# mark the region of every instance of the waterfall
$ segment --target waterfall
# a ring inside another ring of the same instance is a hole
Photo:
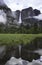
[[[20,11],[19,21],[20,25],[22,21],[21,18],[21,13]]]

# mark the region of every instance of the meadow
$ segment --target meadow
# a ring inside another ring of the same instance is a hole
[[[37,37],[42,37],[42,34],[0,34],[0,45],[13,45],[22,44],[26,44],[31,42]]]

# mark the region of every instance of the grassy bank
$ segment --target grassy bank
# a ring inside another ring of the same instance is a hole
[[[13,45],[18,44],[24,43],[25,44],[29,43],[35,39],[37,37],[42,37],[42,34],[0,34],[0,45],[5,45],[3,44],[8,45],[10,45],[15,44]]]

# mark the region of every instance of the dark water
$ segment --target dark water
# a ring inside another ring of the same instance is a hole
[[[40,59],[34,60],[33,58],[32,62],[27,61],[20,58],[18,59],[14,58],[16,57],[11,57],[10,60],[7,61],[5,65],[42,65],[42,56],[40,56]]]
[[[19,60],[20,57],[24,60],[31,62],[32,62],[33,58],[34,59],[36,60],[40,58],[40,56],[37,52],[35,49],[35,51],[29,50],[25,48],[20,45],[18,46],[20,47],[15,47],[15,49],[12,45],[11,47],[9,46],[6,52],[6,46],[1,46],[0,49],[0,64],[3,65],[9,60],[12,56],[18,58]]]

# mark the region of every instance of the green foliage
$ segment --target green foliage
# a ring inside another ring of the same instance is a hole
[[[38,27],[38,24],[36,23],[34,23],[34,25],[30,27],[28,24],[26,25],[21,24],[19,27],[14,26],[16,25],[10,26],[8,26],[1,23],[0,26],[0,33],[8,33],[12,34],[10,33],[15,34],[13,33],[22,34],[37,34],[42,33],[42,27]]]

